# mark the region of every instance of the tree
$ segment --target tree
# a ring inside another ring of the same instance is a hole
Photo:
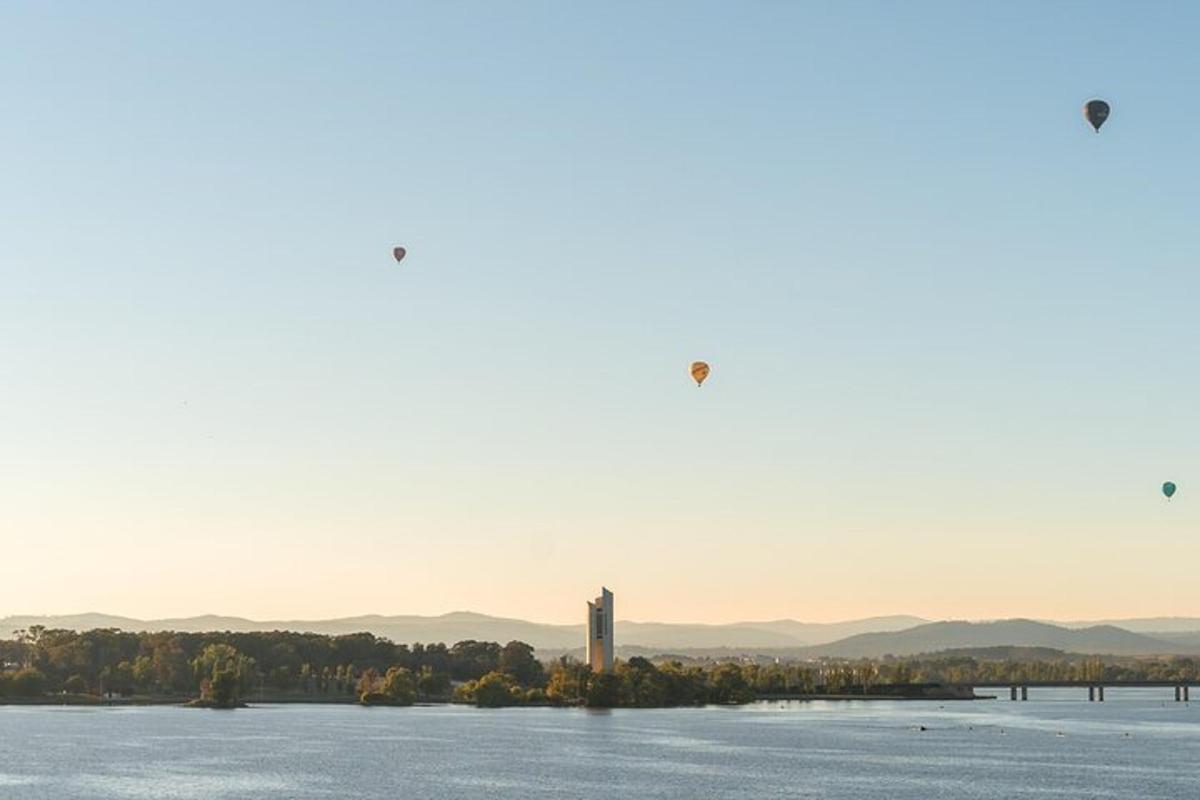
[[[451,677],[457,680],[472,680],[477,679],[488,673],[499,669],[501,648],[497,643],[472,640],[464,640],[455,644],[449,652]]]
[[[217,668],[207,682],[208,692],[207,699],[219,707],[226,708],[232,707],[237,704],[239,697],[239,681],[237,673],[234,669]]]
[[[427,698],[444,696],[449,691],[451,684],[449,676],[444,672],[437,671],[432,666],[422,666],[417,681],[419,692],[422,696]]]
[[[148,642],[152,644],[151,658],[155,682],[160,691],[170,692],[185,691],[188,685],[188,659],[181,642],[172,634],[154,634]]]
[[[746,703],[753,700],[753,693],[740,667],[736,664],[726,663],[718,666],[709,675],[709,694],[712,702],[728,704],[733,703]]]
[[[545,681],[545,672],[541,662],[536,659],[533,648],[524,642],[516,641],[510,641],[499,653],[499,671],[509,674],[519,683],[526,686],[542,686]]]
[[[257,673],[254,659],[240,653],[237,649],[226,643],[214,643],[206,646],[192,662],[193,672],[200,682],[202,698],[209,700],[220,707],[232,707],[244,693],[249,690]]]
[[[452,702],[466,704],[475,704],[475,693],[477,682],[472,680],[461,683],[454,688],[452,695]]]
[[[302,667],[301,661],[294,647],[290,644],[281,642],[272,646],[266,655],[266,664],[270,664],[269,679],[272,686],[281,690],[286,690],[294,687]]]
[[[509,674],[501,672],[494,671],[488,673],[475,682],[474,691],[474,699],[477,706],[491,708],[513,705],[524,699],[524,693]]]
[[[642,657],[633,657],[627,662],[618,664],[615,670],[620,679],[618,694],[620,706],[645,707],[660,707],[666,703],[667,693],[667,683],[653,663]]]
[[[360,698],[379,691],[380,677],[378,671],[372,667],[363,671],[356,684],[356,690]]]
[[[45,675],[38,669],[31,667],[25,667],[15,672],[10,679],[10,687],[12,696],[30,698],[42,696],[45,692],[46,680]]]
[[[707,677],[700,667],[685,667],[677,661],[671,661],[659,665],[659,674],[665,685],[665,706],[675,706],[700,705],[708,700]]]
[[[588,707],[597,708],[607,708],[616,707],[619,703],[620,679],[616,673],[608,670],[602,670],[591,675],[588,686],[586,703]]]
[[[550,702],[562,705],[577,703],[585,700],[590,667],[565,655],[552,664],[546,689],[546,695]]]
[[[417,684],[411,671],[403,667],[392,667],[388,671],[382,682],[381,692],[388,697],[391,702],[397,705],[411,705],[415,702],[417,694]]]
[[[132,665],[132,674],[133,682],[136,688],[143,691],[147,691],[151,689],[156,681],[156,676],[153,659],[149,656],[145,655],[141,655],[136,658]]]
[[[134,676],[133,665],[128,661],[122,661],[118,664],[106,667],[101,672],[101,680],[105,692],[126,696],[132,695],[134,686]]]

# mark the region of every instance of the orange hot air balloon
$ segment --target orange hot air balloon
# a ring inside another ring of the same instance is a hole
[[[696,382],[698,387],[703,383],[710,373],[710,368],[708,364],[702,361],[692,362],[690,369],[691,376]]]
[[[396,246],[393,250],[393,255],[396,261],[399,262],[403,260],[406,255],[407,251],[404,247]]]

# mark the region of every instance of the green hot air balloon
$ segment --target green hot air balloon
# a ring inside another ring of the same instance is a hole
[[[1175,483],[1168,481],[1162,485],[1162,492],[1169,501],[1175,493],[1177,488]]]
[[[1102,100],[1094,99],[1085,104],[1084,110],[1084,117],[1097,133],[1108,118],[1111,110],[1109,104]]]

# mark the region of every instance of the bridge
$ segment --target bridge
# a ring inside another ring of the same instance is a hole
[[[1105,688],[1159,688],[1174,689],[1174,702],[1190,702],[1189,682],[1179,680],[1151,681],[1143,680],[1108,680],[1104,681],[1023,681],[1018,683],[1002,682],[991,682],[975,684],[973,688],[1009,688],[1011,701],[1027,701],[1029,688],[1086,688],[1088,692],[1088,701],[1105,702]]]
[[[1104,702],[1106,688],[1161,688],[1173,691],[1175,702],[1190,702],[1190,684],[1200,685],[1200,681],[1176,679],[1158,681],[1144,680],[1043,680],[878,684],[858,684],[835,687],[820,685],[805,690],[757,692],[756,699],[778,701],[885,699],[921,700],[961,700],[992,699],[994,695],[978,695],[977,690],[1009,690],[1010,700],[1028,701],[1030,688],[1071,688],[1086,689],[1089,701]]]

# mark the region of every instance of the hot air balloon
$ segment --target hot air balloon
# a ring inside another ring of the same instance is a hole
[[[1108,103],[1102,100],[1094,99],[1086,103],[1084,110],[1084,117],[1092,126],[1097,133],[1108,118],[1110,113],[1110,107]]]
[[[1175,493],[1177,488],[1175,483],[1169,481],[1162,484],[1162,492],[1169,501]]]
[[[690,369],[691,377],[695,380],[698,387],[702,384],[709,374],[710,368],[708,364],[702,361],[692,362]]]
[[[399,262],[403,260],[406,255],[407,250],[403,247],[398,246],[393,248],[393,255],[396,261]]]

